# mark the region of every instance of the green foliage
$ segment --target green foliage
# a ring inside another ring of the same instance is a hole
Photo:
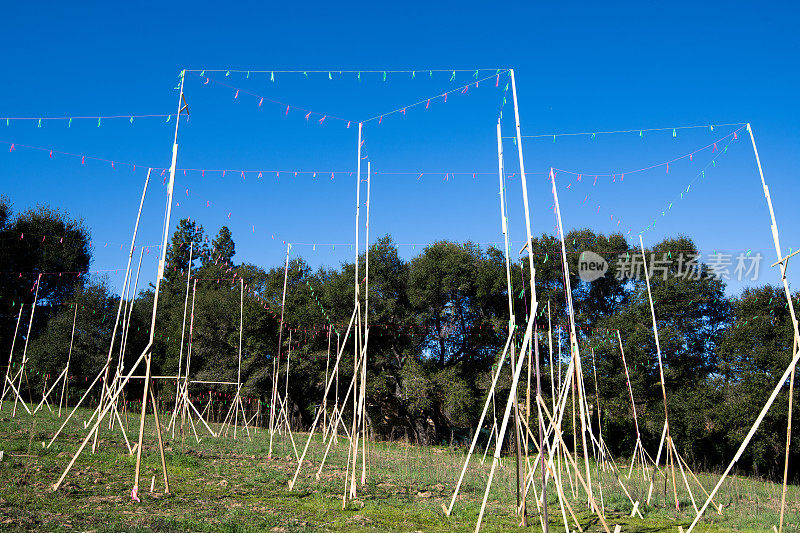
[[[370,245],[368,274],[365,253],[354,263],[314,270],[299,256],[267,269],[249,263],[234,264],[235,244],[231,231],[223,226],[209,245],[202,226],[188,219],[179,221],[169,246],[153,341],[153,373],[172,376],[185,365],[191,348],[190,377],[201,380],[236,382],[240,350],[243,393],[267,402],[272,394],[274,364],[283,390],[288,362],[290,411],[296,425],[307,426],[322,402],[326,374],[330,378],[339,351],[338,388],[332,387],[327,401],[343,400],[353,373],[354,335],[344,338],[354,309],[354,281],[362,295],[361,322],[369,327],[367,410],[374,432],[387,437],[405,435],[421,443],[440,442],[456,430],[465,435],[476,423],[498,358],[511,328],[517,328],[511,344],[518,351],[527,317],[535,308],[544,397],[552,392],[550,376],[565,372],[569,354],[562,243],[543,234],[530,242],[536,277],[536,308],[528,277],[528,253],[506,266],[504,251],[471,243],[437,242],[409,260],[403,259],[389,235]],[[791,358],[792,328],[784,293],[773,286],[747,290],[731,302],[725,298],[725,286],[700,262],[694,277],[678,276],[696,246],[688,236],[666,239],[648,252],[670,421],[677,447],[690,461],[716,467],[729,460]],[[584,228],[567,234],[564,245],[587,390],[593,393],[596,372],[604,440],[616,454],[629,455],[635,441],[632,412],[617,332],[624,348],[642,437],[648,450],[657,448],[664,419],[664,402],[647,290],[642,279],[613,276],[618,259],[635,257],[638,251],[620,235],[605,236]],[[63,369],[67,357],[74,307],[79,304],[70,374],[77,390],[88,385],[107,358],[120,299],[111,293],[105,280],[43,275],[30,346],[30,385],[34,396]],[[29,303],[36,272],[86,270],[90,261],[89,235],[81,223],[45,206],[14,217],[8,200],[0,199],[0,236],[2,271],[34,272],[8,281],[0,291],[1,344],[9,347],[21,300]],[[739,464],[768,475],[778,475],[785,441],[785,407],[789,390],[784,390]],[[154,294],[152,286],[122,305],[132,310],[123,362],[128,369],[148,343]],[[578,277],[578,261],[585,250],[600,254],[612,268],[607,275],[589,283]],[[499,371],[496,405],[502,406],[511,391],[508,362]],[[190,394],[233,393],[232,385],[193,385]],[[790,465],[800,460],[800,434],[793,435]],[[162,380],[155,387],[167,397],[174,393],[174,381]],[[117,360],[124,331],[119,327],[111,360]],[[41,239],[35,235],[64,235],[64,243]],[[574,431],[569,411],[564,426],[569,441]]]

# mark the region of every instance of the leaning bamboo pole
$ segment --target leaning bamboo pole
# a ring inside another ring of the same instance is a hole
[[[769,190],[765,180],[759,156],[750,123],[748,123],[747,128],[752,144],[766,202],[770,213],[771,223],[770,227],[778,260],[773,266],[780,266],[780,275],[783,286],[792,323],[794,336],[794,342],[800,344],[800,332],[798,328],[798,321],[796,316],[790,288],[786,276],[786,271],[788,264],[788,256],[782,254],[779,238],[779,233]],[[687,533],[692,531],[735,464],[741,456],[786,382],[795,368],[800,358],[800,349],[794,353],[790,362],[736,453],[691,524]]]

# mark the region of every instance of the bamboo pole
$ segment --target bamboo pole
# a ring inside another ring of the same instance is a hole
[[[544,431],[544,426],[542,418],[541,410],[537,401],[537,414],[539,430],[539,434],[540,466],[542,478],[542,503],[544,530],[545,533],[549,533],[549,527],[547,493],[547,480],[545,470],[545,460],[543,451]],[[541,399],[541,374],[539,364],[538,333],[538,329],[536,332],[537,338],[534,351],[536,360],[535,362],[536,370],[536,393],[537,399]],[[530,409],[528,401],[528,411]]]
[[[787,432],[785,458],[782,490],[781,499],[781,506],[779,524],[779,533],[782,533],[784,518],[786,496],[787,492],[788,470],[790,451],[792,420],[793,395],[795,372],[793,368],[790,378],[789,397],[788,401]],[[793,347],[793,351],[797,352],[797,340],[796,338]]]
[[[183,88],[185,79],[185,71],[182,71],[179,95],[178,109],[170,170],[170,177],[167,192],[167,204],[161,254],[157,274],[154,292],[154,300],[150,331],[150,340],[144,353],[145,357],[145,392],[143,396],[142,409],[140,417],[140,425],[134,481],[132,496],[136,496],[138,492],[143,437],[146,408],[147,392],[149,386],[151,371],[152,346],[155,334],[155,326],[160,286],[164,273],[166,253],[169,236],[172,204],[178,148],[177,143],[181,112],[185,109],[188,117],[188,107],[185,103]],[[159,438],[160,451],[164,451]],[[166,477],[166,468],[163,469]],[[160,432],[160,427],[156,429]]]
[[[358,130],[356,188],[355,233],[354,293],[354,304],[356,311],[356,325],[354,339],[354,352],[353,356],[354,366],[353,418],[351,435],[353,435],[348,456],[345,483],[345,491],[342,502],[342,508],[344,509],[348,496],[347,486],[349,481],[349,499],[355,498],[356,493],[355,474],[359,441],[358,426],[358,398],[356,392],[358,388],[358,376],[359,372],[358,361],[358,355],[361,351],[361,345],[362,325],[360,299],[359,266],[359,241],[360,227],[359,223],[360,207],[361,173],[361,152],[363,123],[358,123]],[[350,467],[351,460],[353,466],[351,475]]]
[[[291,243],[287,243],[282,301],[281,308],[281,315],[279,325],[279,336],[277,354],[273,361],[273,382],[272,399],[270,409],[270,440],[268,454],[268,458],[272,459],[273,442],[274,434],[277,428],[277,420],[275,410],[275,404],[277,403],[279,394],[278,389],[278,377],[280,362],[280,358],[282,343],[282,337],[284,318],[286,292],[288,277],[288,273],[289,255],[291,247]]]
[[[68,389],[69,369],[74,340],[78,305],[79,304],[75,303],[73,322],[70,345],[68,355],[68,359],[66,364],[65,373],[66,375],[62,385],[62,389],[59,404],[58,418],[62,417],[61,416],[62,403],[66,407],[68,399]]]
[[[671,450],[672,442],[670,434],[666,393],[662,359],[657,324],[649,278],[649,275],[643,242],[641,235],[639,235],[640,245],[644,268],[647,291],[651,313],[653,331],[655,340],[659,369],[660,382],[664,407],[665,419],[666,444],[669,452]],[[673,481],[673,491],[676,510],[679,510],[679,503],[677,495],[677,487],[675,481],[675,476],[674,461],[670,463]]]
[[[113,383],[109,383],[109,376],[116,338],[123,306],[126,300],[124,297],[129,287],[131,279],[131,269],[132,259],[142,211],[152,169],[148,169],[140,201],[129,250],[124,281],[108,351],[105,372],[102,382],[100,398],[96,412],[99,413],[104,403],[112,393],[117,381],[117,375],[114,376]],[[95,432],[92,448],[93,453],[95,450],[100,427],[99,425],[96,434]],[[176,120],[176,143],[177,141],[177,127],[180,120]],[[121,427],[121,431],[124,433],[125,429]],[[179,112],[180,110],[180,99],[179,101]],[[110,425],[114,420],[110,420]]]
[[[518,364],[514,372],[510,391],[496,444],[490,473],[487,481],[483,499],[476,524],[475,531],[479,531],[485,511],[487,501],[493,478],[497,468],[502,447],[507,428],[517,391],[520,376],[524,363],[528,346],[532,339],[532,334],[533,320],[529,320],[526,332],[523,341],[519,356]],[[532,309],[532,316],[535,316],[536,308],[535,305]]]
[[[560,238],[561,257],[564,279],[570,330],[570,346],[575,358],[575,377],[580,411],[581,435],[587,483],[586,487],[588,491],[587,496],[592,499],[592,487],[586,439],[586,414],[584,409],[585,399],[583,393],[583,375],[574,317],[570,278],[565,247],[563,228],[554,171],[551,167],[550,177],[556,213],[557,222]],[[573,406],[573,417],[575,415]]]
[[[367,350],[369,335],[369,319],[368,315],[369,303],[369,232],[370,209],[371,177],[371,162],[367,161],[367,191],[365,233],[365,292],[364,296],[365,302],[363,323],[364,333],[364,342],[363,347],[364,355],[362,358],[362,374],[361,385],[362,389],[361,402],[362,436],[362,463],[361,484],[366,485],[366,468],[367,438],[366,421],[367,423],[366,410],[366,387],[367,365]]]
[[[305,444],[303,451],[298,460],[298,465],[292,480],[289,481],[289,490],[291,491],[295,484],[317,425],[320,417],[320,411],[318,411]],[[326,384],[324,397],[327,397],[334,380],[335,375],[339,367],[344,349],[344,343],[338,352],[330,378],[326,380]],[[355,308],[350,320],[345,338],[346,340],[353,325],[356,313]],[[336,411],[338,417],[338,410],[334,410]],[[329,445],[330,443],[332,439],[329,439]],[[333,431],[337,431],[335,427]]]
[[[530,211],[528,198],[527,181],[524,163],[519,108],[514,69],[509,70],[511,80],[513,105],[514,109],[516,140],[521,181],[524,210],[526,229],[526,244],[528,249],[529,269],[530,276],[529,280],[531,295],[531,314],[528,318],[529,321],[534,320],[538,306],[535,282],[535,271],[533,263],[532,236]],[[519,420],[518,409],[518,405],[515,405],[515,419]],[[512,368],[515,363],[513,360],[514,353],[512,351]],[[519,462],[519,453],[517,458]]]
[[[458,480],[448,507],[446,507],[442,503],[442,509],[447,517],[451,514],[455,501],[475,447],[480,434],[480,429],[482,426],[488,410],[490,402],[494,399],[495,388],[499,377],[500,369],[505,361],[506,356],[509,350],[514,348],[510,347],[513,336],[513,332],[509,331],[505,345],[497,364],[497,370],[494,374],[490,388],[486,398],[482,412],[474,434],[470,448],[467,454]],[[490,441],[492,434],[490,433]]]
[[[186,319],[188,308],[190,283],[193,257],[193,239],[190,243],[190,250],[186,281],[185,297],[182,324],[181,339],[179,353],[179,365],[176,380],[176,386],[175,403],[173,412],[177,412],[179,406],[180,384],[180,376],[182,372],[183,352],[186,327]],[[174,440],[175,434],[175,426],[173,423],[172,428],[172,437]],[[183,423],[181,426],[181,430],[183,430]]]

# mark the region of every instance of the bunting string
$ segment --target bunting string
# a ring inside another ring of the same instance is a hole
[[[746,122],[741,123],[726,123],[682,126],[676,126],[657,128],[641,128],[625,130],[593,131],[595,132],[573,132],[544,134],[522,135],[522,138],[545,138],[550,139],[559,137],[580,136],[589,136],[594,138],[598,135],[623,134],[633,133],[643,137],[644,133],[652,132],[671,131],[676,134],[677,130],[698,129],[708,129],[713,132],[717,127],[746,126]],[[516,136],[504,136],[503,139],[516,139]],[[674,133],[673,138],[677,136]]]
[[[735,140],[738,139],[738,133],[747,127],[743,126],[725,136],[720,138],[715,141],[693,151],[666,161],[661,162],[637,169],[614,173],[578,172],[555,168],[553,170],[581,177],[610,177],[615,178],[619,176],[621,180],[624,180],[624,176],[649,170],[661,167],[666,167],[668,174],[669,170],[669,164],[685,159],[693,160],[693,156],[700,152],[711,149],[712,154],[718,151],[718,144],[726,140],[731,139]]]
[[[362,121],[364,124],[377,120],[379,125],[385,117],[398,114],[405,115],[407,109],[415,108],[424,105],[427,110],[431,103],[439,99],[446,103],[448,95],[457,93],[466,94],[471,86],[478,88],[480,83],[495,78],[499,81],[499,76],[508,73],[510,70],[499,70],[494,74],[487,76],[453,89],[432,97],[423,99],[408,105],[374,116]]]
[[[97,127],[101,127],[103,120],[127,119],[133,125],[134,119],[165,118],[165,123],[169,123],[176,114],[171,114],[109,115],[81,116],[47,116],[25,117],[0,117],[0,125],[11,126],[12,122],[37,122],[37,127],[41,128],[44,123],[61,121],[67,123],[67,127],[71,127],[73,120],[85,120],[96,121]],[[188,121],[188,115],[182,115],[178,118],[186,118]]]
[[[306,121],[310,121],[312,117],[321,125],[330,119],[344,123],[348,129],[353,121],[332,115],[289,104],[285,102],[269,98],[234,86],[209,77],[205,77],[204,85],[211,83],[231,89],[234,93],[234,99],[238,99],[240,94],[246,95],[258,100],[258,107],[262,107],[263,101],[280,106],[284,110],[284,115],[288,115],[291,110],[298,111],[304,114]]]

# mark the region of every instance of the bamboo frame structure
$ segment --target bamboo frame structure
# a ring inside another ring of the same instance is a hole
[[[792,323],[795,343],[800,347],[800,333],[791,293],[786,276],[789,256],[784,256],[780,245],[778,227],[769,190],[765,180],[751,125],[747,123],[747,128],[751,141],[765,198],[770,215],[771,223],[770,228],[778,260],[774,266],[780,266],[780,276],[783,286]],[[786,382],[794,371],[797,364],[800,359],[800,350],[796,350],[790,362],[733,458],[725,470],[686,532],[691,533],[704,513],[708,506],[735,464],[741,456]]]
[[[214,432],[209,423],[206,419],[203,412],[200,412],[191,400],[188,393],[188,387],[190,383],[197,383],[197,381],[189,380],[191,362],[191,358],[193,347],[193,329],[197,279],[193,281],[192,296],[192,300],[190,316],[189,335],[185,368],[183,371],[183,376],[178,375],[178,391],[179,397],[178,404],[173,412],[171,420],[167,427],[168,431],[172,425],[173,436],[178,414],[180,412],[181,422],[181,429],[180,433],[183,439],[185,422],[188,419],[191,428],[198,444],[201,440],[197,433],[196,427],[192,418],[192,410],[199,420],[213,437],[217,437],[218,433]],[[237,384],[235,383],[224,382],[219,384]]]
[[[219,430],[218,435],[227,434],[233,421],[233,440],[237,438],[239,412],[241,412],[243,425],[249,440],[251,440],[249,427],[241,397],[241,391],[242,387],[241,376],[242,351],[243,335],[243,318],[244,312],[243,308],[244,296],[244,279],[240,277],[240,314],[238,356],[236,391],[232,404]],[[287,367],[287,387],[288,385],[288,365]]]
[[[132,452],[125,429],[118,411],[116,399],[121,391],[120,382],[125,342],[121,342],[121,351],[117,366],[118,370],[112,384],[107,385],[106,381],[111,360],[120,315],[126,290],[130,282],[130,275],[131,261],[145,198],[148,187],[152,169],[148,169],[132,234],[131,243],[122,294],[116,318],[106,362],[81,398],[74,407],[48,444],[48,449],[58,436],[97,383],[102,379],[101,398],[99,404],[88,421],[84,422],[84,428],[97,416],[103,411],[104,401],[107,392],[109,397],[113,397],[113,415],[120,424],[120,428],[130,453]],[[94,434],[93,449],[95,451],[97,434]],[[142,250],[140,257],[139,268],[141,266]],[[128,327],[130,323],[130,314],[128,320]],[[137,272],[137,285],[138,283],[138,270]],[[122,331],[126,333],[126,327]],[[132,306],[129,312],[132,313]],[[99,431],[99,424],[96,431]]]
[[[141,458],[147,400],[151,378],[151,362],[152,348],[155,335],[155,326],[161,282],[164,276],[165,260],[170,226],[178,150],[178,134],[181,114],[185,111],[188,117],[189,112],[184,95],[185,70],[181,70],[180,78],[178,108],[171,162],[169,171],[170,177],[167,189],[167,199],[160,256],[154,290],[154,299],[148,343],[131,368],[127,375],[116,388],[103,409],[98,415],[94,426],[84,439],[68,465],[57,482],[53,486],[53,490],[58,490],[66,476],[85,447],[94,432],[98,430],[102,419],[115,404],[116,400],[131,377],[143,360],[145,364],[145,381],[136,452],[136,462],[133,487],[131,493],[132,500],[139,501],[138,493],[141,463]],[[154,412],[157,438],[164,480],[164,491],[169,494],[169,481],[166,466],[157,405],[151,390],[150,397]],[[152,169],[148,169],[148,181]]]
[[[29,415],[33,414],[28,407],[21,395],[23,377],[27,380],[25,369],[28,360],[27,353],[28,344],[30,339],[33,320],[34,318],[42,274],[39,274],[35,283],[34,299],[33,300],[29,322],[23,350],[21,364],[19,369],[10,380],[7,378],[9,388],[5,391],[4,396],[9,392],[14,392],[14,406],[12,412],[12,418],[16,417],[17,407],[19,402]]]

